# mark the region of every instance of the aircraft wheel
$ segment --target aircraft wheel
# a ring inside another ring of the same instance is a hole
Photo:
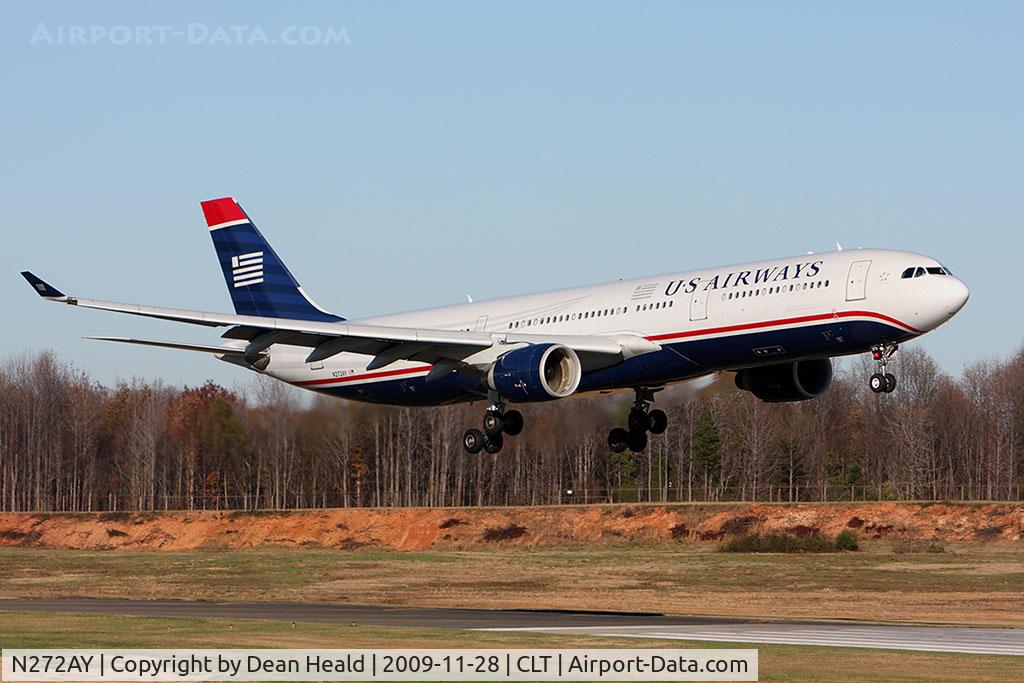
[[[503,443],[503,438],[501,433],[493,435],[484,435],[484,450],[489,454],[497,454],[502,449]]]
[[[634,409],[630,411],[627,422],[628,427],[630,432],[646,432],[650,427],[650,420],[647,413],[641,410]]]
[[[509,435],[512,436],[518,435],[523,430],[524,422],[522,414],[516,410],[509,410],[503,414],[504,432]]]
[[[653,434],[663,434],[667,428],[668,420],[666,413],[658,408],[649,412],[648,417],[650,422],[649,431]]]
[[[463,440],[463,445],[466,451],[471,454],[479,453],[484,446],[484,435],[480,430],[474,429],[469,429],[464,433]]]
[[[880,373],[874,373],[869,380],[869,385],[872,392],[877,393],[881,393],[886,390],[887,383],[884,375]]]
[[[627,449],[629,441],[629,434],[625,429],[619,428],[614,428],[609,432],[608,443],[611,450],[616,453],[621,453]]]
[[[488,410],[485,414],[483,420],[484,433],[489,436],[500,435],[504,428],[503,416],[500,412],[493,410]]]
[[[895,375],[888,373],[884,375],[885,384],[884,391],[887,393],[892,393],[895,389],[897,385],[897,381]]]
[[[646,431],[631,431],[628,435],[628,446],[631,451],[638,453],[643,451],[647,447],[648,441],[648,437]]]

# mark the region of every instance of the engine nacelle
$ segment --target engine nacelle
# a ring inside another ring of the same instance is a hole
[[[813,359],[740,370],[736,375],[735,381],[738,388],[749,391],[762,401],[769,402],[780,402],[801,401],[819,396],[825,392],[831,384],[833,376],[833,367],[830,359]]]
[[[497,359],[487,374],[487,385],[508,400],[522,402],[543,401],[564,398],[575,392],[579,385],[582,374],[581,362],[574,350],[559,344],[536,344],[508,352]]]

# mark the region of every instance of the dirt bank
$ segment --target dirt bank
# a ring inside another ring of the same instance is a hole
[[[428,549],[455,550],[494,546],[547,547],[582,544],[713,542],[753,530],[786,531],[799,535],[819,531],[830,536],[850,527],[866,538],[940,539],[953,542],[1016,541],[1024,538],[1024,504],[870,503],[866,504],[826,504],[628,505],[573,507],[413,509],[343,509],[270,512],[199,512],[52,514],[0,513],[0,546],[78,549],[146,550],[235,549],[262,546],[355,549],[423,550]]]

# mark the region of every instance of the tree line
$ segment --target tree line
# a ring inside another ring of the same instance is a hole
[[[941,499],[1020,499],[1024,473],[1024,348],[1008,359],[978,362],[955,378],[942,371],[925,351],[914,347],[901,349],[892,365],[900,381],[894,394],[871,394],[866,385],[873,366],[866,357],[846,365],[823,397],[801,403],[765,404],[734,388],[731,374],[670,388],[657,395],[656,405],[669,413],[669,429],[642,454],[609,452],[607,430],[624,423],[633,394],[577,398],[522,407],[527,427],[496,456],[464,453],[460,439],[465,428],[479,426],[485,402],[427,409],[368,406],[316,395],[311,401],[282,383],[260,377],[242,392],[213,384],[181,388],[138,379],[107,388],[49,352],[11,358],[0,365],[0,511],[66,511],[200,509],[267,509],[366,506],[526,505],[636,501],[783,501]]]

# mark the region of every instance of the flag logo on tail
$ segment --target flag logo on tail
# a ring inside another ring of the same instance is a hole
[[[263,281],[263,251],[258,251],[239,255],[232,256],[231,260],[233,280],[233,286],[237,288],[262,283]]]

